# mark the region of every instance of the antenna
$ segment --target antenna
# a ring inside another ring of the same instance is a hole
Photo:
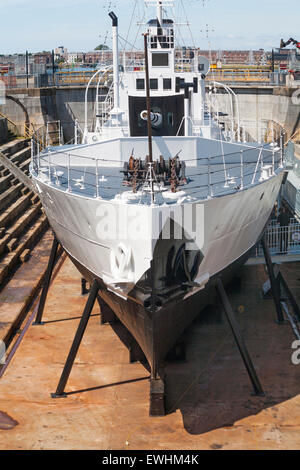
[[[209,29],[209,25],[207,23],[206,25],[206,29],[203,31],[204,30],[200,30],[200,32],[204,32],[206,33],[206,38],[209,39],[209,32],[214,32],[214,31],[213,29]]]
[[[147,7],[148,6],[161,6],[162,8],[170,6],[170,7],[174,6],[174,1],[176,0],[144,0]]]
[[[108,11],[110,11],[114,8],[118,8],[117,7],[114,3],[113,1],[109,0],[108,0],[106,5],[102,5],[104,6],[102,7]]]

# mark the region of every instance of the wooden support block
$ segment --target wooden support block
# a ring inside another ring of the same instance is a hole
[[[27,187],[25,187],[21,189],[22,196],[23,195],[27,195],[25,194],[29,193],[29,188]]]
[[[14,251],[18,243],[18,239],[17,238],[13,238],[7,243],[7,247],[10,252]]]
[[[163,380],[158,379],[158,380],[151,379],[150,384],[150,408],[149,413],[150,417],[160,417],[165,416],[165,397],[164,384]]]
[[[38,195],[34,195],[31,200],[31,202],[33,205],[38,204],[40,200]]]
[[[24,263],[28,261],[30,257],[31,251],[30,249],[26,249],[20,256],[20,259],[22,263]]]

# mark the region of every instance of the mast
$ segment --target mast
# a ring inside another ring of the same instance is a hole
[[[157,3],[157,17],[160,28],[162,25],[162,3],[163,2],[159,1]]]
[[[149,74],[148,53],[147,41],[148,39],[148,33],[144,34],[144,43],[145,65],[145,74],[146,90],[146,94],[147,116],[147,120],[148,142],[148,146],[149,152],[148,159],[148,163],[152,163],[153,162],[152,151],[152,140],[151,119],[151,104],[150,91]]]
[[[148,161],[150,177],[149,181],[150,185],[151,197],[151,205],[155,204],[154,203],[154,189],[153,166],[152,142],[151,118],[151,109],[150,86],[149,74],[148,53],[148,47],[147,45],[148,35],[147,32],[144,36],[144,43],[145,65],[145,70],[146,92],[147,118],[148,148],[149,155],[148,156]]]

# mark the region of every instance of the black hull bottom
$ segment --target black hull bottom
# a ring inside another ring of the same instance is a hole
[[[205,307],[213,301],[216,294],[216,280],[220,277],[225,285],[234,277],[235,272],[247,261],[251,252],[251,248],[249,251],[217,275],[211,278],[204,289],[186,298],[177,298],[168,302],[160,308],[154,311],[150,311],[134,299],[129,297],[125,300],[106,289],[101,279],[96,279],[103,288],[99,292],[101,308],[110,324],[114,314],[128,330],[128,334],[120,333],[119,337],[132,352],[132,359],[142,360],[143,353],[151,369],[151,375],[153,379],[161,377],[164,359],[182,334]],[[71,260],[85,279],[92,283],[95,278],[94,274],[69,255]]]

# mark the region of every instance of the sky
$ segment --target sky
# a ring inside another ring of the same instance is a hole
[[[0,54],[8,54],[51,50],[61,45],[65,46],[70,52],[79,51],[87,52],[92,50],[101,43],[111,44],[111,21],[108,16],[108,11],[113,10],[119,18],[119,32],[122,42],[125,38],[131,44],[126,47],[131,49],[133,43],[140,48],[142,43],[141,36],[143,29],[138,30],[137,21],[143,21],[155,16],[155,9],[151,7],[146,8],[146,17],[142,20],[145,9],[143,0],[0,0]],[[263,48],[267,50],[278,47],[281,38],[287,39],[293,37],[300,42],[300,0],[290,0],[286,2],[279,0],[206,0],[175,0],[174,10],[178,16],[177,20],[181,23],[189,22],[189,26],[181,26],[180,45],[201,47],[208,50],[210,42],[211,49],[256,49]]]

